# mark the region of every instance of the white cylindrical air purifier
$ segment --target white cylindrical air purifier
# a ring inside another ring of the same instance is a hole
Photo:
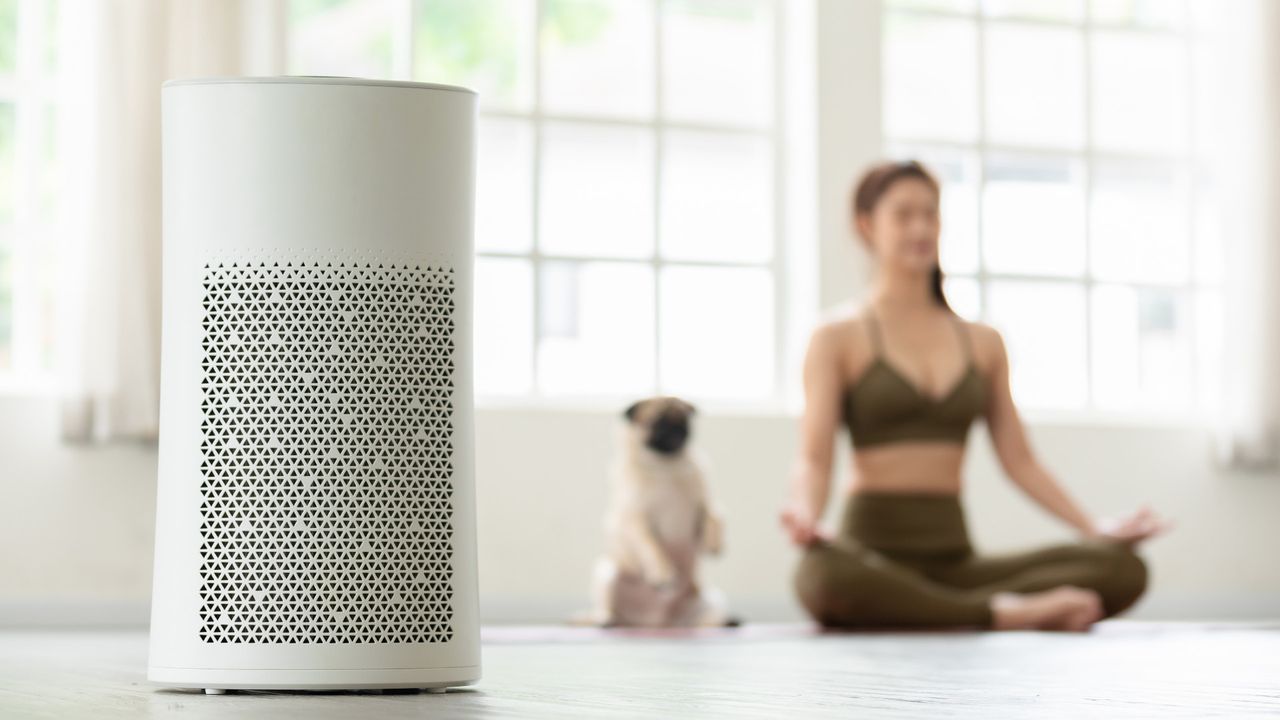
[[[162,89],[163,171],[163,297],[161,417],[154,580],[148,679],[163,685],[207,689],[273,689],[444,688],[472,683],[481,677],[473,456],[472,305],[476,93],[447,85],[325,77],[271,77],[171,80]]]

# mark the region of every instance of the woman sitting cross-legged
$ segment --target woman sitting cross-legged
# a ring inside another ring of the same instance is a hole
[[[917,162],[886,163],[869,170],[855,190],[852,214],[855,229],[878,262],[869,300],[845,316],[828,319],[813,331],[804,362],[805,403],[800,454],[782,524],[803,551],[792,577],[798,600],[817,623],[833,627],[922,627],[973,626],[991,629],[1083,630],[1132,606],[1147,588],[1149,573],[1136,545],[1172,526],[1145,508],[1110,525],[1097,524],[1080,509],[1032,454],[1010,392],[1008,359],[1000,333],[986,324],[965,321],[946,304],[938,262],[939,186],[931,173]],[[969,426],[982,416],[1003,469],[1031,498],[1080,532],[1079,540],[996,554],[977,553],[971,544],[960,499],[962,465]],[[835,433],[843,422],[852,440],[854,470],[837,534],[831,538],[817,528],[827,500]]]

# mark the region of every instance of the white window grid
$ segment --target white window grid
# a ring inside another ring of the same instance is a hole
[[[532,186],[531,249],[527,251],[476,250],[477,259],[513,259],[529,261],[533,282],[529,309],[533,325],[532,388],[526,394],[477,394],[477,401],[484,404],[584,405],[612,405],[632,395],[623,393],[591,396],[548,394],[541,389],[538,346],[541,340],[542,267],[548,262],[601,262],[647,266],[652,273],[654,310],[653,337],[654,392],[663,392],[661,286],[662,270],[669,267],[747,268],[767,270],[773,283],[773,376],[770,394],[759,400],[714,399],[711,404],[724,407],[784,406],[787,385],[786,326],[787,271],[783,229],[787,221],[783,192],[787,153],[781,140],[785,119],[782,62],[784,50],[784,14],[778,0],[758,0],[772,21],[773,79],[770,122],[762,126],[716,122],[692,122],[667,118],[663,105],[663,0],[648,0],[653,6],[653,47],[654,109],[653,116],[632,118],[546,111],[542,104],[542,45],[536,40],[548,0],[527,0],[534,4],[531,68],[531,105],[528,111],[479,106],[479,119],[525,122],[533,129],[530,180]],[[647,130],[654,138],[653,195],[653,251],[645,258],[568,253],[550,253],[540,250],[540,193],[544,126],[561,122],[600,127],[623,127]],[[668,130],[747,135],[766,140],[771,154],[773,219],[771,253],[768,262],[668,259],[661,255],[661,187],[664,158],[664,136]],[[391,44],[391,79],[433,81],[437,78],[413,77],[419,4],[413,0],[393,0],[395,8]]]
[[[1196,258],[1198,195],[1204,183],[1199,171],[1196,152],[1196,80],[1191,61],[1197,40],[1191,21],[1193,8],[1188,0],[1168,0],[1181,3],[1187,20],[1181,26],[1165,27],[1094,22],[1088,0],[1082,0],[1082,19],[1073,20],[1017,15],[993,15],[985,12],[979,0],[973,12],[897,3],[893,0],[882,0],[885,20],[892,14],[925,18],[958,19],[976,23],[977,139],[972,142],[897,134],[886,124],[884,134],[886,150],[931,147],[946,151],[971,153],[976,156],[976,240],[977,268],[973,272],[945,270],[946,280],[973,281],[978,288],[978,321],[989,320],[989,291],[992,280],[1082,286],[1085,300],[1085,401],[1081,410],[1035,409],[1036,414],[1090,422],[1103,418],[1144,423],[1163,422],[1184,423],[1202,409],[1198,403],[1199,366],[1203,354],[1193,301],[1198,291],[1220,292],[1221,284],[1201,280],[1192,267],[1184,281],[1175,283],[1096,278],[1090,253],[1092,242],[1090,217],[1095,169],[1100,162],[1166,162],[1190,178],[1185,217],[1189,258]],[[1083,163],[1082,192],[1084,207],[1082,276],[1068,276],[988,270],[983,244],[985,207],[982,199],[986,182],[986,160],[1001,153],[1074,159]],[[1171,292],[1184,301],[1186,329],[1193,340],[1188,373],[1192,383],[1183,415],[1174,416],[1141,408],[1128,411],[1101,410],[1094,402],[1093,318],[1094,288],[1100,284],[1140,290]],[[1082,32],[1084,138],[1079,149],[994,142],[988,139],[985,37],[992,24],[1074,29]],[[1092,34],[1117,30],[1176,38],[1184,43],[1187,56],[1186,99],[1187,125],[1182,151],[1173,153],[1128,152],[1096,147],[1093,137],[1093,115]]]

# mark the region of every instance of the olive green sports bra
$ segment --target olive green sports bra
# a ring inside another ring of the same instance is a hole
[[[920,440],[945,440],[964,444],[972,421],[986,410],[986,380],[974,364],[968,335],[957,316],[953,316],[963,345],[967,363],[966,371],[948,393],[939,398],[925,395],[884,359],[879,322],[867,310],[875,355],[874,361],[858,380],[846,389],[843,400],[844,419],[849,429],[853,445],[857,448],[897,441]]]

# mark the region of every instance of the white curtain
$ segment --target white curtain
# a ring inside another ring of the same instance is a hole
[[[168,79],[204,75],[280,74],[283,62],[283,14],[276,0],[74,0],[61,3],[58,44],[60,57],[58,99],[63,109],[59,132],[64,157],[63,276],[60,288],[59,369],[62,437],[70,441],[155,439],[158,427],[161,248],[160,87]]]
[[[1280,3],[1269,0],[1231,0],[1213,5],[1207,30],[1215,48],[1201,77],[1210,92],[1201,117],[1215,125],[1209,170],[1222,200],[1218,227],[1225,246],[1225,275],[1222,318],[1221,413],[1214,420],[1214,458],[1219,468],[1273,473],[1280,469],[1280,291],[1280,203],[1276,202],[1280,181]]]

